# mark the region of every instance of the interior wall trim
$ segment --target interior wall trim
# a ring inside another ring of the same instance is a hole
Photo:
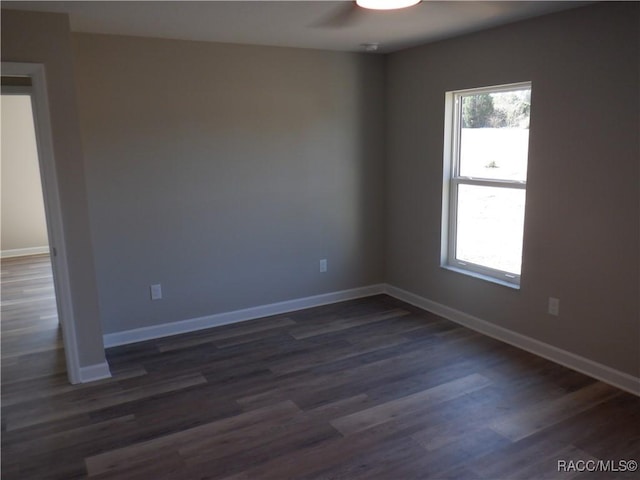
[[[391,285],[385,285],[385,293],[395,298],[435,314],[483,334],[539,356],[619,388],[640,397],[640,378],[615,369],[581,356],[502,327],[452,308]]]
[[[86,383],[104,379],[112,377],[111,376],[110,368],[106,360],[104,362],[97,364],[80,367],[80,383]]]
[[[640,397],[640,378],[612,368],[597,362],[494,324],[471,315],[388,284],[377,284],[368,286],[307,297],[217,314],[107,334],[103,335],[105,347],[113,347],[221,326],[290,312],[384,293],[390,296],[435,314],[466,327],[599,380],[636,395]],[[110,375],[102,376],[97,366],[87,367],[87,376],[96,376],[94,379],[105,378]]]
[[[38,247],[32,247],[15,249],[3,250],[0,253],[0,258],[6,258],[24,256],[43,254],[46,254],[50,252],[49,246],[42,246]]]
[[[103,336],[104,344],[106,348],[190,332],[201,330],[223,325],[231,324],[318,306],[385,293],[385,284],[373,285],[312,296],[243,309],[157,325],[112,333],[108,333]]]
[[[62,210],[58,181],[48,94],[48,86],[44,64],[17,62],[1,62],[3,75],[30,77],[32,85],[32,104],[45,211],[48,237],[50,246],[55,248],[57,254],[51,258],[51,263],[56,294],[59,321],[62,328],[65,360],[68,379],[71,384],[82,383],[78,334],[76,330],[76,322],[71,284]]]

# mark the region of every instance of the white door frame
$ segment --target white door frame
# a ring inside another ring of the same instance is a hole
[[[59,321],[61,325],[68,378],[73,385],[81,382],[80,365],[67,257],[62,214],[56,168],[45,72],[44,64],[30,63],[1,62],[2,75],[30,77],[32,82],[32,104],[43,194],[50,251]]]

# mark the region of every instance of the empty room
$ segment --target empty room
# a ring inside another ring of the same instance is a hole
[[[362,0],[354,1],[3,1],[1,14],[2,148],[1,471],[3,479],[443,479],[636,478],[640,451],[640,2]],[[25,246],[8,242],[10,221],[25,224],[33,200],[38,199],[40,240]],[[8,176],[10,169],[33,172],[29,186]],[[28,108],[18,115],[12,108],[18,100]],[[13,146],[28,134],[30,147]]]

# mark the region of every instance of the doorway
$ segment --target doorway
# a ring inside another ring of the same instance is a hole
[[[50,255],[44,254],[31,266],[32,277],[40,277],[41,282],[49,281],[49,284],[34,284],[26,289],[29,294],[45,293],[44,297],[53,295],[53,301],[50,305],[49,313],[40,312],[37,316],[48,317],[49,321],[59,321],[60,329],[56,328],[56,340],[59,344],[51,349],[52,345],[45,347],[41,342],[52,332],[41,334],[41,340],[35,340],[36,336],[32,336],[28,343],[35,350],[51,351],[47,359],[42,361],[57,372],[66,372],[68,380],[73,384],[81,382],[77,343],[72,303],[61,209],[55,163],[44,66],[40,64],[2,62],[2,77],[8,77],[6,83],[11,83],[6,93],[22,89],[28,93],[30,100],[44,206],[45,219]],[[16,265],[12,266],[14,284],[24,281],[24,272],[16,275]],[[32,329],[38,330],[33,325],[25,327],[21,333],[12,333],[16,338]],[[3,357],[3,370],[18,360],[9,358],[5,361]],[[3,275],[6,264],[3,260]],[[3,291],[6,284],[3,277]],[[3,98],[6,89],[3,85]],[[35,369],[38,363],[33,361]],[[13,351],[19,347],[13,346]]]
[[[3,391],[11,391],[15,382],[46,376],[66,375],[62,337],[59,327],[44,204],[32,107],[31,82],[30,77],[2,77],[1,113],[2,139],[1,166],[1,268],[1,311],[0,315]]]

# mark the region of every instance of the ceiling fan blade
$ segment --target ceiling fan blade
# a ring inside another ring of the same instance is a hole
[[[323,18],[313,24],[314,27],[321,28],[343,28],[351,25],[355,23],[360,19],[363,12],[354,1],[352,1],[336,8]]]

